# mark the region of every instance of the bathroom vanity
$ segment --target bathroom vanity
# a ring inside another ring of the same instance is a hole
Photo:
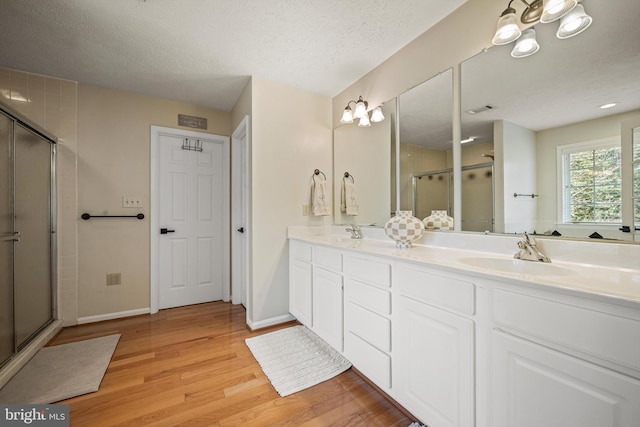
[[[365,236],[361,241],[344,234],[290,227],[290,313],[348,358],[361,373],[429,427],[467,426],[492,427],[541,426],[621,426],[636,427],[640,419],[640,272],[636,245],[622,248],[622,257],[611,244],[592,255],[581,242],[542,242],[552,263],[539,263],[512,259],[518,237],[470,235],[455,233],[426,233],[422,243],[409,249],[397,249],[392,241]]]

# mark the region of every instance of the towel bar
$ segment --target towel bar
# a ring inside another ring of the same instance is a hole
[[[144,219],[144,214],[140,213],[136,215],[91,215],[88,213],[83,213],[80,217],[84,220],[88,220],[92,218],[136,218],[140,220]]]

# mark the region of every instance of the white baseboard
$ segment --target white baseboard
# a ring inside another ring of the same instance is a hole
[[[251,330],[255,330],[291,321],[296,320],[294,316],[290,314],[279,316],[259,321],[253,322],[247,319],[247,324]]]
[[[32,341],[9,361],[0,371],[0,389],[43,347],[62,329],[62,320],[57,320],[53,322]]]
[[[104,314],[92,316],[82,317],[78,318],[77,324],[83,324],[90,323],[121,318],[134,316],[151,313],[148,307],[147,308],[137,309],[118,312]]]

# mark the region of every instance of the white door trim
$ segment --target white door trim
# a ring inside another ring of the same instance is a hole
[[[232,217],[231,242],[232,257],[231,264],[232,268],[231,283],[231,296],[233,304],[244,304],[248,314],[250,301],[249,249],[251,238],[251,230],[249,226],[249,200],[248,169],[249,165],[248,156],[250,141],[250,125],[249,116],[245,116],[232,134],[232,148],[231,153],[232,161],[232,178],[231,182],[232,192],[231,213]],[[237,231],[240,226],[244,228],[244,235],[240,236]],[[237,260],[244,260],[244,263],[238,263]],[[244,174],[241,172],[244,163]]]
[[[150,130],[150,149],[151,153],[150,168],[150,285],[150,314],[157,313],[159,308],[159,290],[158,240],[160,223],[158,223],[159,205],[159,199],[157,195],[159,184],[159,140],[161,135],[175,135],[187,138],[197,138],[211,140],[223,144],[223,153],[225,160],[223,164],[223,177],[224,199],[229,205],[229,188],[230,138],[226,136],[151,125]],[[223,251],[223,300],[228,301],[230,297],[230,260],[228,251]],[[228,248],[230,244],[229,235],[229,226],[230,222],[228,209],[223,209],[223,228],[228,231],[223,234],[223,247]]]

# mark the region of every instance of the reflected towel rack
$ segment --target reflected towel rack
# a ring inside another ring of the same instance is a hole
[[[92,215],[88,213],[83,213],[80,217],[84,220],[88,220],[92,218],[136,218],[140,220],[144,219],[144,214],[140,213],[136,215]]]
[[[513,194],[514,198],[521,197],[529,197],[533,198],[535,197],[539,197],[539,195],[535,194],[523,194],[515,193]]]
[[[349,172],[345,172],[344,174],[344,178],[351,178],[352,183],[355,183],[354,177]]]
[[[313,175],[312,174],[312,179],[315,181],[316,176],[322,175],[323,178],[326,182],[326,176],[323,172],[318,169],[315,169]]]

